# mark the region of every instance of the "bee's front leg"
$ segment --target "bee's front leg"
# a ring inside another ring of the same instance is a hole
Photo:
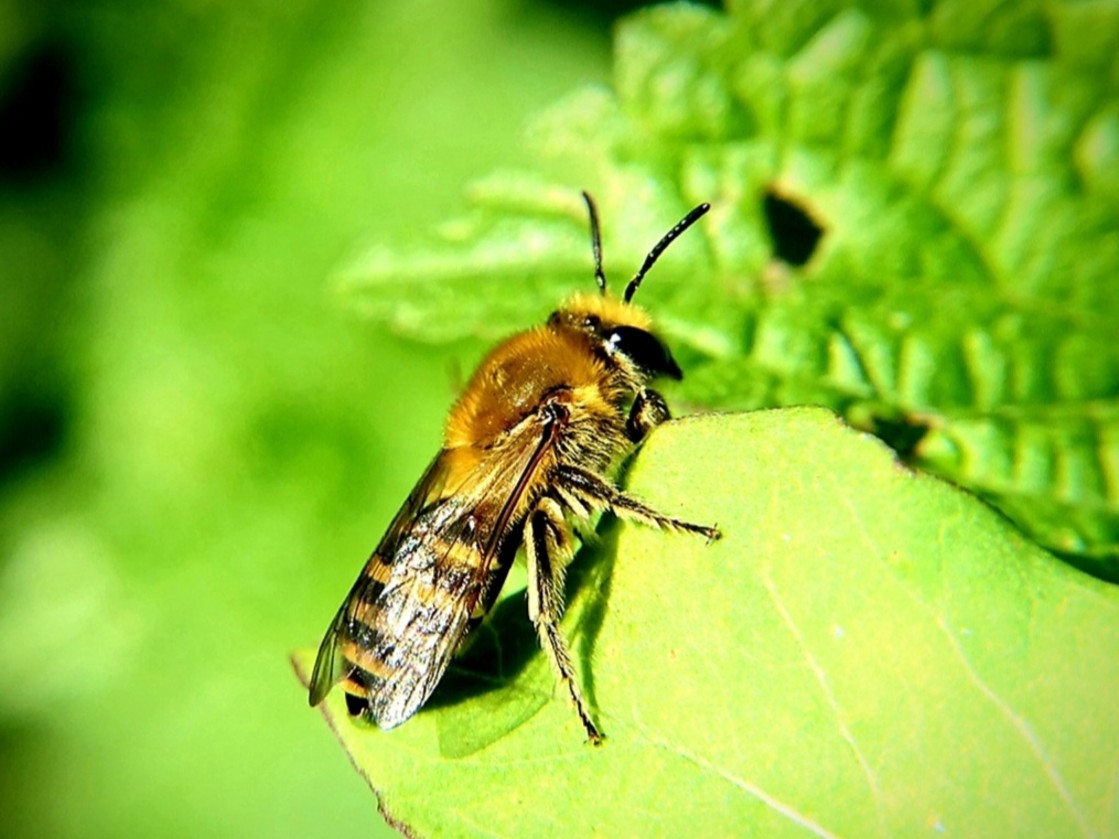
[[[631,408],[626,425],[626,433],[630,440],[635,443],[640,442],[656,426],[667,420],[670,415],[666,401],[658,392],[650,389],[642,389],[637,395]]]
[[[658,512],[632,496],[619,489],[604,478],[592,472],[574,466],[560,466],[556,471],[555,479],[557,487],[570,501],[569,506],[578,513],[581,509],[598,510],[608,509],[620,518],[630,519],[654,527],[695,533],[704,536],[710,541],[720,538],[721,534],[717,527],[706,526],[684,521]]]
[[[604,738],[594,723],[581,693],[567,645],[558,624],[563,611],[563,586],[566,561],[570,559],[572,546],[560,505],[552,498],[543,498],[528,517],[525,536],[528,573],[528,609],[530,619],[536,628],[543,647],[560,679],[567,688],[591,743],[598,746]]]

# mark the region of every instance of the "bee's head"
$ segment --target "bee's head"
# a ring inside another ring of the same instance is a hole
[[[650,331],[649,316],[631,301],[645,276],[665,249],[680,235],[711,208],[705,203],[697,206],[661,238],[647,255],[641,267],[627,285],[622,300],[608,296],[602,262],[601,238],[596,207],[589,194],[582,192],[589,214],[596,279],[600,293],[596,296],[580,294],[575,296],[566,307],[551,314],[548,324],[573,329],[588,336],[598,351],[610,359],[624,358],[647,378],[663,375],[676,379],[682,379],[682,373],[665,344]]]
[[[598,354],[609,360],[618,361],[620,355],[648,379],[663,375],[676,379],[682,379],[682,373],[665,344],[650,331],[650,318],[644,310],[636,306],[605,295],[577,294],[562,308],[552,314],[548,322],[550,326],[570,329],[587,336]]]

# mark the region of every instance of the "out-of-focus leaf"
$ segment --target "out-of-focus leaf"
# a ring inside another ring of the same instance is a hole
[[[324,278],[361,237],[431,224],[478,169],[523,159],[514,139],[524,113],[580,81],[604,77],[607,38],[592,23],[545,8],[511,15],[508,2],[297,2],[257,5],[117,0],[0,3],[0,60],[60,54],[66,98],[41,81],[13,87],[13,63],[0,67],[0,494],[0,740],[0,809],[3,835],[67,837],[337,836],[371,812],[367,792],[292,694],[285,653],[320,630],[338,588],[360,562],[380,520],[438,444],[440,419],[453,393],[447,351],[425,352],[367,331],[331,301]],[[62,165],[12,177],[11,149],[49,150],[31,116],[61,119]],[[27,108],[13,117],[9,95],[17,87]]]
[[[328,697],[324,713],[391,820],[421,835],[754,835],[887,836],[942,832],[975,835],[1112,835],[1119,827],[1111,803],[1119,760],[1119,728],[1111,700],[1119,686],[1119,596],[1114,588],[1071,569],[1023,539],[1004,519],[968,494],[902,467],[880,442],[842,426],[824,409],[794,409],[691,418],[658,428],[633,464],[627,486],[659,509],[695,521],[719,523],[725,537],[716,544],[628,525],[607,527],[602,545],[576,559],[565,627],[608,740],[599,750],[586,745],[576,716],[535,647],[519,592],[502,602],[489,627],[425,711],[388,734],[348,719],[340,690]],[[313,657],[307,651],[294,659],[304,681]]]

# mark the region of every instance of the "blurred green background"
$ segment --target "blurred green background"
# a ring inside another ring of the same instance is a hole
[[[526,116],[570,89],[608,79],[611,19],[617,12],[516,0],[234,3],[77,2],[0,4],[0,674],[0,813],[10,836],[336,835],[382,831],[373,799],[299,689],[286,658],[292,649],[315,644],[381,530],[437,447],[457,363],[468,364],[477,348],[426,349],[362,326],[330,293],[330,275],[372,239],[404,239],[461,209],[461,188],[475,174],[528,162],[517,136]]]

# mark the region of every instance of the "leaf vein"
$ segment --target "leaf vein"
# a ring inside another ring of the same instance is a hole
[[[929,605],[906,585],[902,588],[918,606],[935,624],[947,639],[954,654],[961,663],[969,680],[999,711],[1008,721],[1034,755],[1057,794],[1073,816],[1082,835],[1089,838],[1098,836],[1090,826],[1043,746],[1030,726],[1001,696],[989,686],[976,670],[943,618],[935,613]],[[876,544],[865,531],[861,517],[848,498],[842,498],[843,502],[850,512],[854,521],[861,530],[868,545],[873,550]],[[896,575],[896,570],[886,561],[885,566]],[[876,550],[873,555],[881,555]]]
[[[847,724],[840,703],[831,688],[826,674],[812,653],[798,626],[786,607],[776,586],[767,574],[763,573],[760,578],[781,617],[802,653],[834,717],[841,736],[851,749],[863,772],[874,801],[878,820],[882,835],[888,835],[882,803],[882,796],[877,776]]]
[[[704,770],[712,772],[733,785],[757,799],[791,821],[807,830],[814,835],[828,839],[838,839],[837,835],[787,804],[766,792],[760,787],[723,769],[705,758],[676,743],[672,743],[653,734],[638,722],[639,729],[650,743],[682,758]]]
[[[985,681],[976,670],[954,634],[941,618],[934,617],[936,624],[948,640],[950,647],[963,666],[968,678],[983,695],[987,697],[1006,718],[1025,742],[1037,759],[1050,782],[1075,819],[1082,835],[1093,838],[1097,835],[1091,828],[1076,802],[1072,797],[1061,776],[1035,733],[1027,721],[1013,710],[1011,706],[992,688]]]

